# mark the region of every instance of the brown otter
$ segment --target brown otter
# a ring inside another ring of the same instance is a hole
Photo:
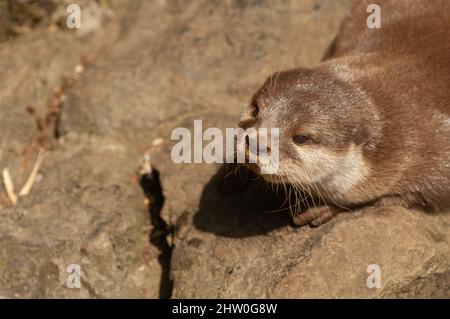
[[[310,69],[298,69],[274,73],[256,93],[242,115],[239,126],[243,128],[280,128],[279,169],[275,175],[262,175],[268,182],[288,184],[323,199],[324,205],[309,209],[293,218],[296,223],[318,225],[327,221],[339,212],[367,205],[398,205],[430,211],[438,211],[450,206],[450,27],[449,22],[450,4],[448,0],[389,0],[376,2],[381,6],[382,29],[368,29],[366,22],[368,1],[358,1],[353,7],[325,60],[317,67]]]

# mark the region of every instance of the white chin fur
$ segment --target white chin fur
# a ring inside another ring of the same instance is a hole
[[[280,162],[279,170],[277,175],[262,175],[265,180],[274,183],[294,183],[305,186],[314,185],[318,185],[331,192],[347,193],[369,175],[369,168],[368,164],[363,157],[362,150],[354,145],[351,145],[345,154],[340,154],[334,153],[323,147],[310,146],[297,148],[298,156],[301,160],[301,164],[291,161]]]

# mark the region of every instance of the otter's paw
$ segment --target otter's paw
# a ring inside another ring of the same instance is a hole
[[[293,222],[298,225],[303,225],[310,224],[315,227],[325,223],[330,220],[336,215],[337,215],[337,211],[330,207],[325,205],[326,206],[322,206],[310,208],[308,210],[293,217]]]

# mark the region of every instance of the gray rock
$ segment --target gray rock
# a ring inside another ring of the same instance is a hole
[[[289,1],[285,3],[271,3],[263,1],[250,2],[244,7],[240,1],[228,1],[213,3],[205,0],[192,2],[164,1],[136,1],[140,6],[136,13],[125,18],[120,41],[109,50],[107,57],[88,72],[68,97],[67,105],[71,112],[63,112],[62,132],[79,132],[115,136],[128,140],[148,142],[159,132],[166,134],[166,127],[172,128],[184,120],[195,117],[205,119],[213,114],[234,117],[227,125],[233,124],[243,105],[267,75],[278,69],[317,63],[333,37],[345,12],[349,1],[326,1],[321,11],[314,11],[315,1]]]
[[[49,131],[46,144],[50,147],[31,194],[26,197],[20,197],[18,206],[10,208],[2,187],[0,209],[2,255],[0,267],[0,297],[133,297],[157,298],[159,294],[159,285],[161,270],[158,260],[159,251],[149,243],[150,225],[142,192],[133,178],[138,168],[141,154],[137,155],[118,142],[110,139],[92,139],[88,137],[67,135],[57,142]],[[45,32],[40,30],[15,38],[3,46],[0,51],[0,136],[0,168],[8,168],[18,191],[30,173],[37,149],[31,147],[41,136],[36,127],[35,119],[25,111],[27,106],[33,106],[38,116],[45,117],[56,86],[60,85],[65,77],[73,75],[76,66],[94,57],[101,58],[102,50],[119,35],[121,15],[114,21],[88,38],[80,38],[76,32]],[[67,277],[66,268],[71,263],[80,264],[82,271],[82,289],[69,289],[64,285]]]
[[[52,139],[53,127],[49,124],[49,132],[43,132],[38,129],[36,118],[45,119],[50,111],[52,101],[56,90],[61,87],[66,78],[74,78],[75,68],[94,56],[98,57],[100,50],[116,37],[118,28],[116,24],[111,24],[86,39],[80,39],[74,32],[50,31],[38,30],[12,39],[0,47],[0,167],[9,169],[17,188],[21,186],[30,172],[37,152],[38,144],[42,143],[42,137]],[[26,111],[30,107],[34,109],[36,116],[31,115]],[[0,208],[6,200],[2,193],[0,199]]]
[[[353,298],[386,297],[449,297],[450,235],[450,214],[432,216],[399,208],[368,209],[364,211],[342,215],[322,227],[296,229],[287,225],[289,216],[277,218],[262,214],[260,220],[243,217],[244,211],[224,208],[229,200],[225,198],[204,211],[200,210],[194,217],[193,226],[184,226],[179,231],[178,245],[174,253],[172,267],[175,284],[174,298],[245,298]],[[373,264],[380,266],[381,288],[369,289],[367,285],[368,274],[367,267]]]
[[[84,188],[52,190],[44,194],[34,195],[22,199],[21,204],[16,208],[2,209],[0,216],[0,229],[2,246],[0,262],[0,296],[10,298],[14,297],[27,298],[89,298],[125,297],[130,298],[156,297],[159,274],[153,270],[158,267],[153,257],[157,253],[141,239],[148,231],[148,226],[134,223],[124,204],[120,187],[97,187],[89,186]],[[81,288],[67,288],[66,281],[69,275],[66,270],[70,264],[78,264],[81,269]]]

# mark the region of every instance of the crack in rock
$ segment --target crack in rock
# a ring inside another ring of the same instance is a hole
[[[159,175],[159,171],[153,168],[150,172],[143,174],[141,177],[140,183],[145,195],[149,201],[149,210],[151,221],[153,228],[150,234],[150,242],[159,249],[160,254],[158,258],[162,270],[160,284],[159,295],[161,299],[167,299],[171,297],[173,288],[173,281],[170,277],[171,260],[172,258],[173,244],[169,244],[168,235],[173,237],[174,229],[172,225],[167,224],[161,216],[161,211],[164,204],[165,198],[163,194]]]

